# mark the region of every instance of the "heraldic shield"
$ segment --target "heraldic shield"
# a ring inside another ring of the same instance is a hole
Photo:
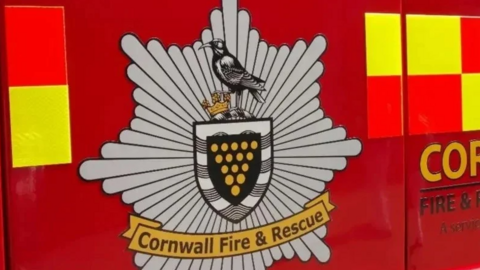
[[[240,222],[254,210],[267,191],[271,179],[273,162],[272,129],[272,119],[257,119],[255,120],[248,120],[221,122],[206,122],[196,123],[194,127],[195,145],[195,175],[198,186],[203,197],[209,206],[217,213],[229,221],[236,223]]]

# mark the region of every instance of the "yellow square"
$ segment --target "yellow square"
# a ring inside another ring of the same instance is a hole
[[[366,40],[367,73],[368,76],[394,76],[402,75],[402,63],[401,40],[401,19],[399,14],[389,14],[365,13]]]
[[[461,34],[460,17],[456,16],[440,16],[418,15],[407,15],[407,49],[408,75],[429,75],[452,74],[460,74],[462,66],[461,61]]]
[[[479,103],[480,99],[480,74],[462,74],[462,119],[463,131],[467,131],[480,130],[480,107]]]
[[[9,91],[10,102],[11,139],[12,143],[13,167],[20,167],[39,166],[71,163],[70,115],[69,109],[68,86],[60,86],[11,87]]]

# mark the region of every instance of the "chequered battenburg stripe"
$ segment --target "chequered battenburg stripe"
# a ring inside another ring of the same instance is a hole
[[[367,65],[367,90],[368,134],[368,138],[379,138],[399,136],[403,135],[402,91],[402,65],[401,42],[401,21],[400,14],[390,14],[368,13],[365,16],[366,51]]]
[[[480,60],[480,17],[471,17],[428,15],[406,15],[407,74],[408,108],[409,135],[480,130]],[[401,31],[400,14],[388,14],[366,13],[366,35],[368,112],[368,138],[383,138],[403,135],[402,113],[402,88]]]
[[[411,135],[420,134],[480,130],[480,74],[480,54],[478,50],[480,43],[480,18],[471,17],[449,16],[415,15],[406,15],[407,26],[408,90],[409,131]]]
[[[39,166],[71,163],[70,121],[68,86],[66,66],[66,53],[64,27],[64,11],[62,7],[36,7],[6,6],[5,10],[7,57],[7,66],[9,90],[12,153],[13,167]]]

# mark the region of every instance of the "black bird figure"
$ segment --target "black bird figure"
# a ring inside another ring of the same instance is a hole
[[[237,104],[240,104],[241,97],[244,90],[248,90],[253,97],[260,103],[264,103],[265,101],[261,95],[261,91],[267,91],[263,86],[265,82],[249,73],[241,64],[236,57],[231,54],[226,47],[225,42],[221,39],[215,39],[203,45],[198,49],[203,49],[207,47],[211,47],[213,52],[212,64],[213,70],[217,78],[230,89],[230,93],[236,93],[237,99]]]

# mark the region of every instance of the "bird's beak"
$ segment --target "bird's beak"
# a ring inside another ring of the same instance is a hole
[[[211,44],[209,43],[205,43],[207,44],[203,44],[203,45],[199,47],[199,51],[201,49],[205,49],[207,47],[211,47]]]

